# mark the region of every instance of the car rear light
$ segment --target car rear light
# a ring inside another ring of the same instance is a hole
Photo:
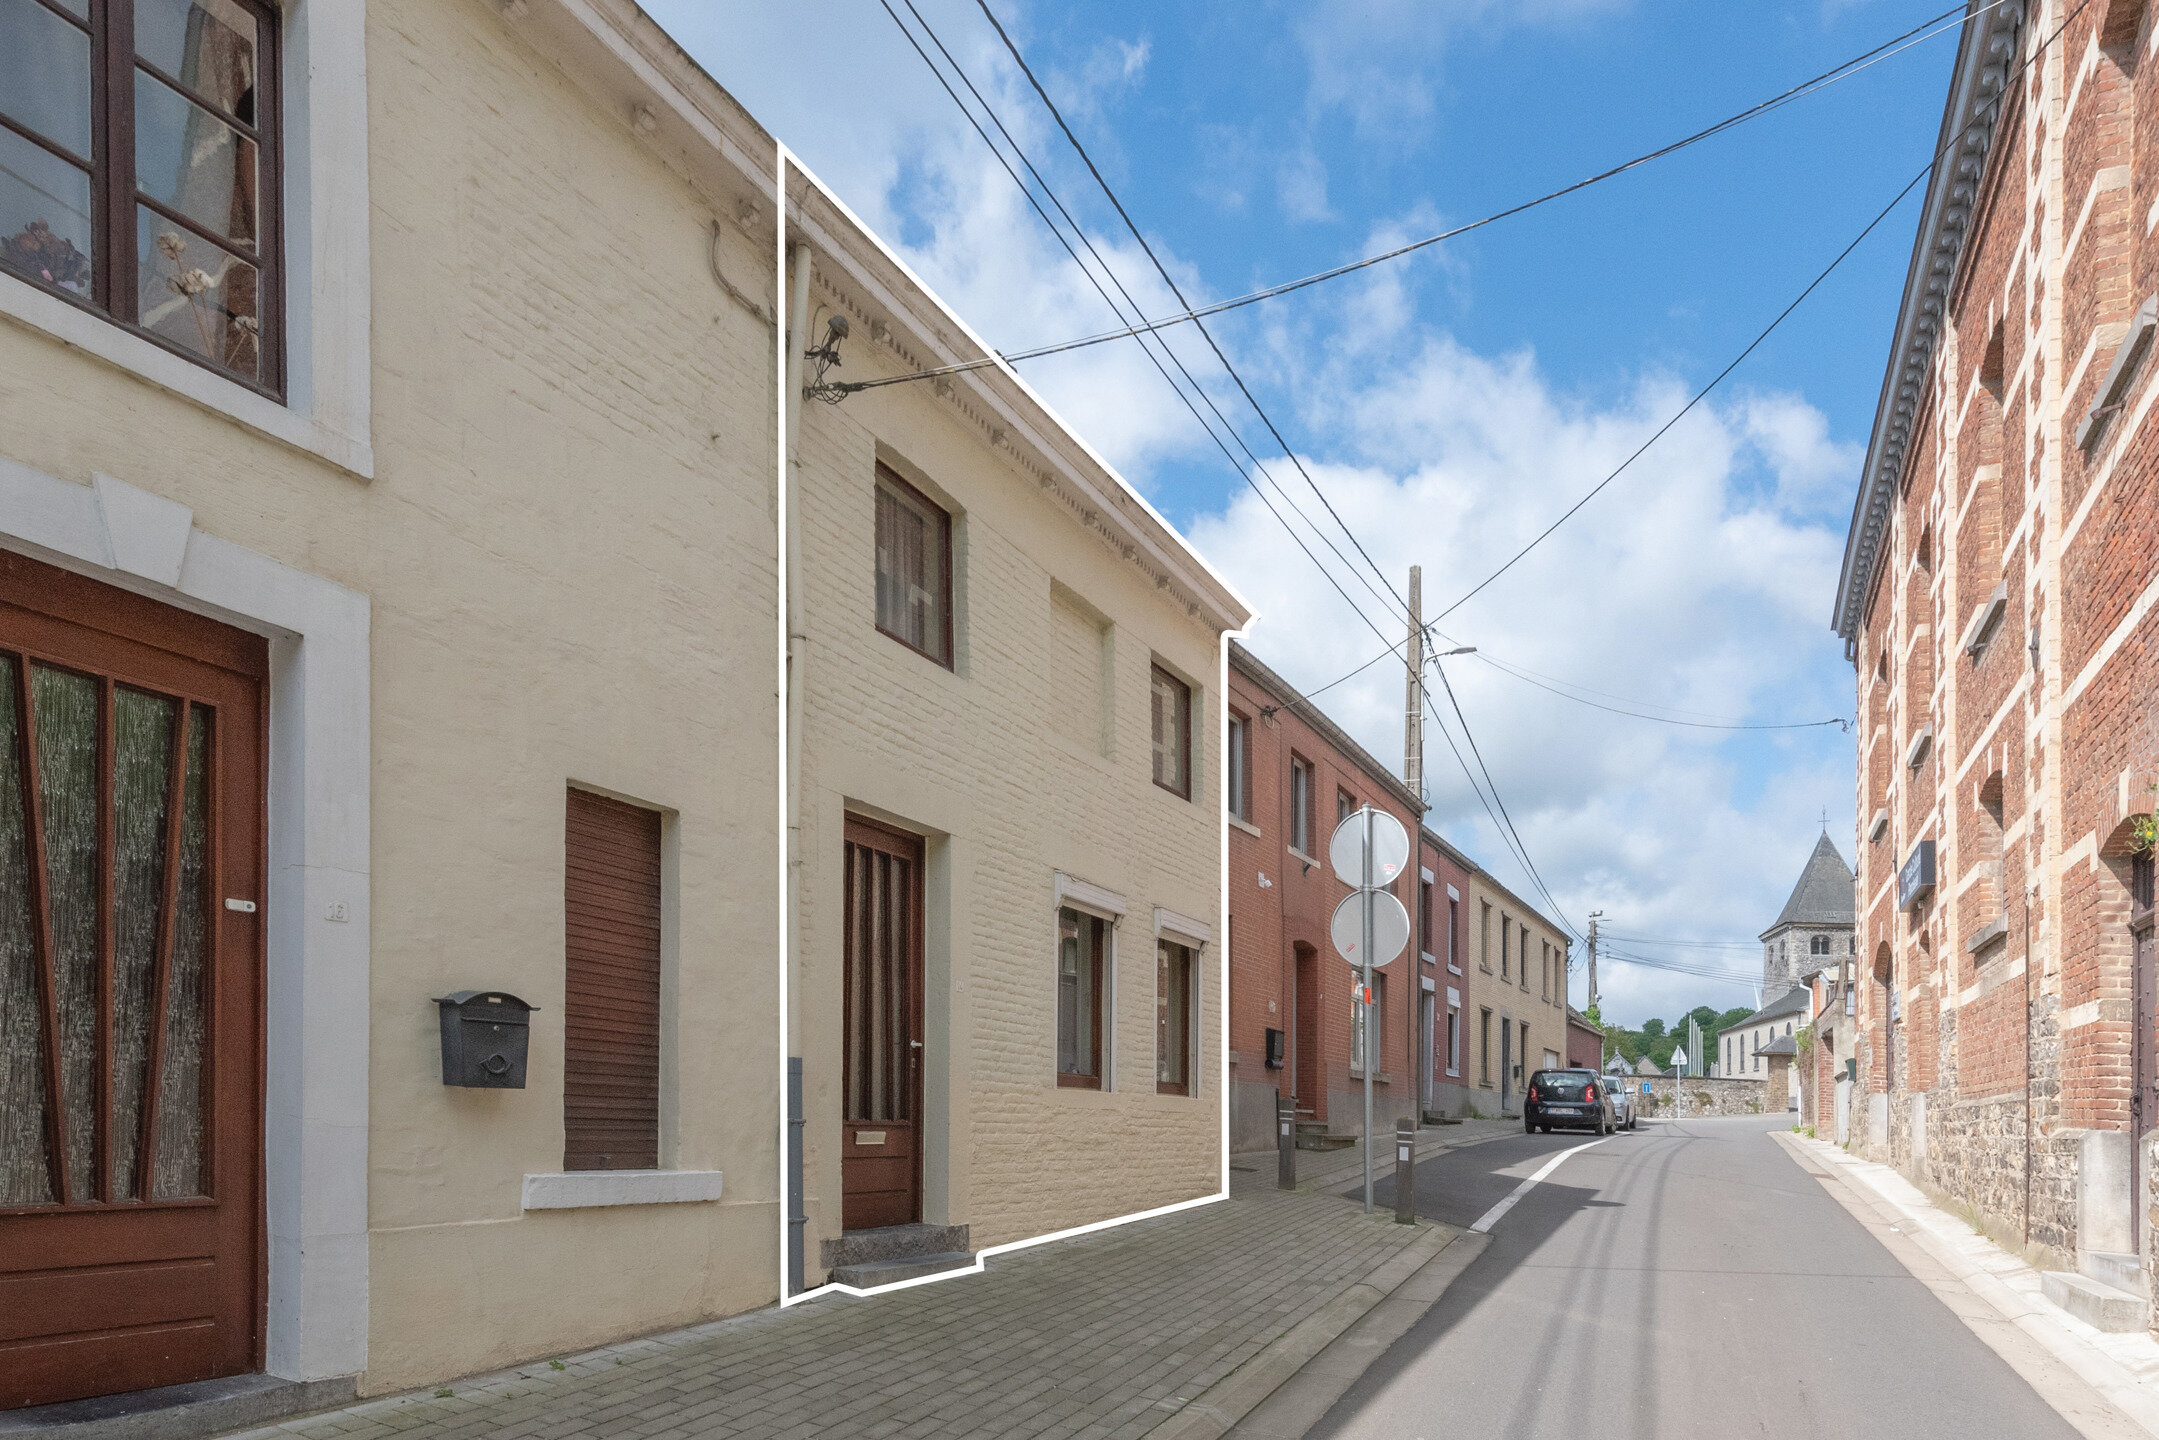
[[[1533,1101],[1541,1100],[1541,1096],[1536,1086],[1533,1085],[1528,1088],[1527,1098]]]
[[[1595,1084],[1590,1084],[1585,1087],[1585,1100],[1589,1102],[1594,1102],[1598,1099]]]

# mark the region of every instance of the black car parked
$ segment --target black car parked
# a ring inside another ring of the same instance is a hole
[[[1524,1133],[1548,1132],[1557,1127],[1589,1128],[1599,1135],[1609,1135],[1617,1128],[1609,1080],[1588,1069],[1538,1070],[1530,1077],[1524,1100]]]

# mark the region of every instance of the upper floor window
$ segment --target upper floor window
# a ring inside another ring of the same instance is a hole
[[[1818,935],[1810,938],[1810,954],[1817,955],[1826,955],[1830,953],[1830,937]]]
[[[1337,798],[1337,825],[1357,810],[1357,803],[1354,797],[1345,790],[1338,789]]]
[[[1252,818],[1251,785],[1250,726],[1248,717],[1232,713],[1227,726],[1228,811],[1236,818],[1249,824]]]
[[[1157,665],[1152,671],[1151,718],[1153,777],[1156,784],[1184,798],[1191,798],[1191,688]]]
[[[1510,963],[1510,952],[1512,947],[1513,927],[1511,919],[1502,912],[1500,923],[1500,977],[1503,981],[1511,978]]]
[[[1290,829],[1290,848],[1304,855],[1311,855],[1311,809],[1312,769],[1309,761],[1293,756],[1291,764]]]
[[[1460,973],[1461,968],[1459,952],[1460,898],[1450,889],[1447,914],[1446,953],[1448,968],[1455,973]]]
[[[280,302],[275,28],[268,7],[245,0],[0,0],[0,26],[9,41],[0,60],[0,265],[32,283],[99,312],[173,350],[273,396],[284,386]]]
[[[951,517],[882,463],[877,467],[875,492],[876,624],[880,630],[950,669],[951,665]]]

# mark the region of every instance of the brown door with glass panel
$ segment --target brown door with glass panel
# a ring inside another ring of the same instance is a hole
[[[843,990],[843,1053],[842,1226],[854,1230],[911,1223],[921,1219],[920,1129],[923,1010],[922,845],[920,838],[849,816],[846,822]]]
[[[0,554],[0,1409],[191,1381],[258,1368],[262,1345],[261,1024],[263,826],[262,687],[267,655],[261,639],[21,558]]]

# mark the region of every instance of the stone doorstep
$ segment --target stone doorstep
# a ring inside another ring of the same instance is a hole
[[[2089,1278],[2142,1299],[2148,1295],[2147,1279],[2139,1258],[2136,1254],[2094,1251],[2083,1251],[2078,1256],[2078,1272]]]
[[[918,1223],[842,1232],[840,1237],[821,1240],[820,1257],[824,1268],[852,1267],[913,1258],[970,1252],[969,1226],[949,1226]]]
[[[0,1412],[0,1440],[193,1440],[250,1428],[308,1412],[338,1408],[354,1402],[357,1380],[353,1377],[301,1382],[256,1373]]]
[[[2041,1292],[2046,1300],[2078,1319],[2105,1333],[2124,1334],[2142,1332],[2146,1326],[2146,1303],[2143,1297],[2078,1273],[2061,1271],[2047,1271],[2040,1274]]]
[[[930,1255],[902,1257],[833,1267],[827,1271],[826,1282],[864,1289],[946,1272],[972,1268],[976,1257],[967,1250]]]

